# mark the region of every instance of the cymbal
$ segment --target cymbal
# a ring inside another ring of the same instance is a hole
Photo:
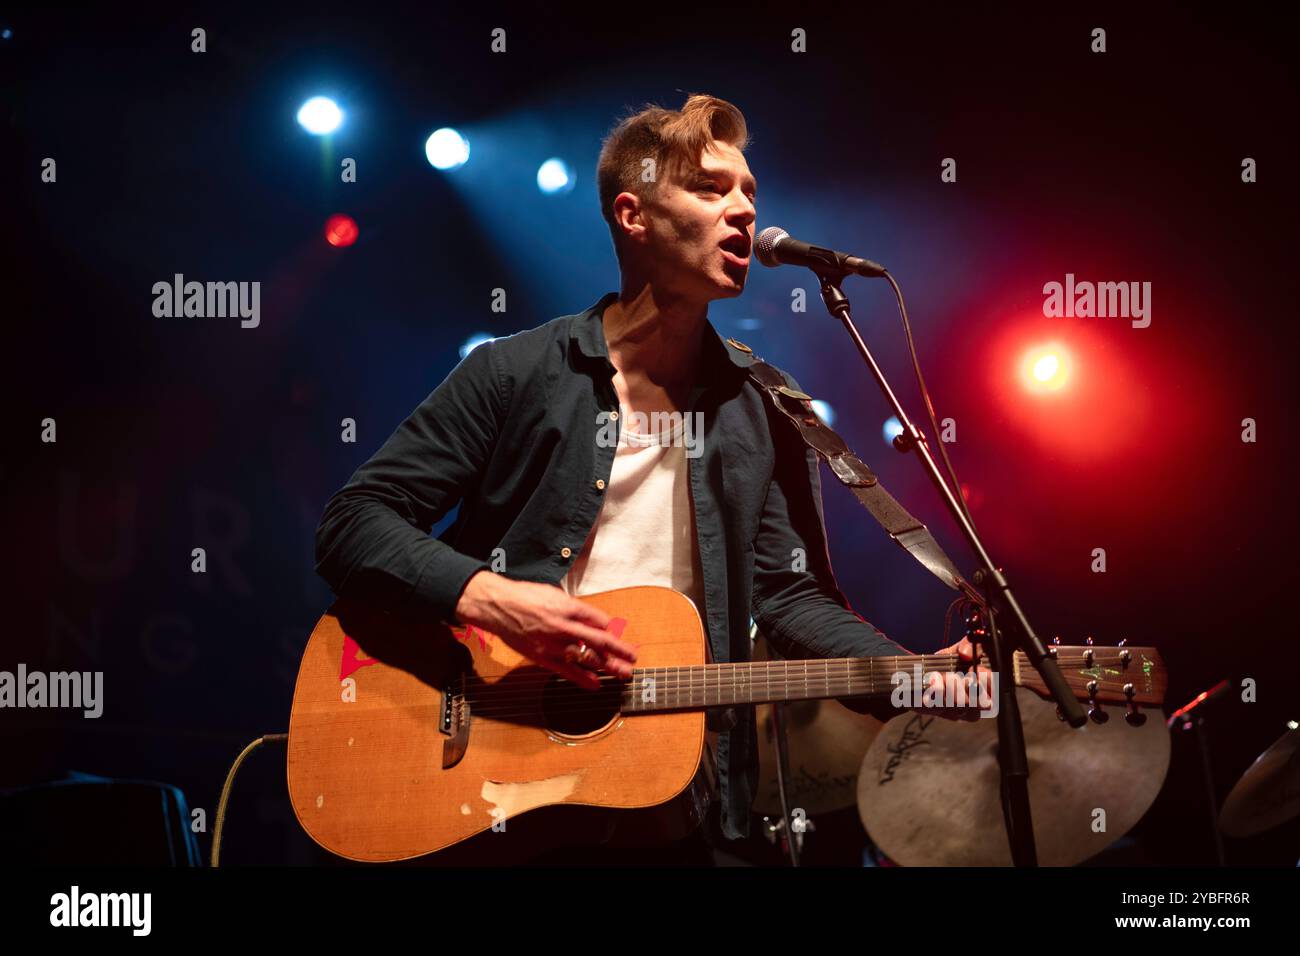
[[[996,718],[954,722],[921,711],[906,712],[890,720],[873,742],[863,762],[858,783],[858,812],[871,838],[890,858],[906,866],[1009,866],[1012,862],[1001,804]],[[1074,729],[1056,717],[1055,704],[1021,687],[1016,692],[1022,719],[1029,770],[1028,787],[1038,861],[1045,866],[1073,866],[1106,848],[1132,828],[1151,806],[1165,779],[1170,757],[1170,736],[1162,720],[1149,720],[1138,728],[1125,723],[1122,710],[1111,709],[1108,722]]]
[[[1225,800],[1219,816],[1220,829],[1226,834],[1235,837],[1247,837],[1261,833],[1300,814],[1300,730],[1290,728],[1261,754],[1236,783]]]
[[[797,806],[810,814],[825,813],[852,807],[856,801],[858,773],[867,750],[885,725],[873,717],[856,713],[834,700],[788,702],[783,712],[786,720],[790,773],[787,782],[787,793],[792,812]],[[759,782],[753,803],[754,812],[779,815],[781,809],[776,770],[776,752],[770,704],[757,705],[758,737],[762,751]]]

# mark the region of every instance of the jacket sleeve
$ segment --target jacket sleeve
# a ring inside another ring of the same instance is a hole
[[[413,619],[430,616],[457,625],[454,609],[469,578],[490,565],[430,536],[431,529],[482,477],[508,410],[510,386],[492,341],[473,349],[327,503],[315,535],[316,571],[341,598],[362,600],[381,610]]]
[[[826,537],[820,485],[820,458],[805,444],[794,425],[776,413],[770,413],[775,456],[774,470],[754,544],[755,565],[751,605],[755,622],[777,651],[789,659],[813,657],[858,657],[909,654],[854,612],[838,587],[832,571]],[[800,389],[793,377],[782,372],[791,387]]]

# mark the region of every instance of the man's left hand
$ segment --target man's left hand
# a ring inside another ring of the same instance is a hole
[[[967,705],[940,708],[926,707],[922,711],[945,719],[960,720],[978,720],[983,712],[993,710],[996,714],[996,686],[993,673],[987,666],[977,666],[974,670],[930,673],[925,689],[937,688],[944,701],[964,700]],[[969,639],[963,638],[956,643],[935,653],[940,655],[955,654],[967,665],[974,660],[974,646]],[[959,682],[965,686],[958,687]]]
[[[959,720],[978,720],[982,712],[996,710],[995,689],[992,671],[987,667],[979,666],[974,669],[974,680],[969,680],[970,671],[936,672],[930,674],[926,687],[937,687],[942,700],[958,700],[958,682],[964,683],[961,692],[968,705],[963,707],[919,708],[923,712],[946,719]],[[867,697],[843,698],[839,702],[851,710],[886,722],[901,712],[892,702],[892,697]],[[940,650],[935,654],[956,654],[966,665],[974,661],[974,647],[967,637],[948,647]]]

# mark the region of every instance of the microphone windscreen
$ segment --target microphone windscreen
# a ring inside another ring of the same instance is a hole
[[[788,236],[785,230],[776,226],[769,226],[761,231],[755,239],[754,244],[754,252],[759,261],[765,266],[774,267],[780,264],[775,255],[775,248],[777,243]]]

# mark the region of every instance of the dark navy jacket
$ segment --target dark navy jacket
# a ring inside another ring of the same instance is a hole
[[[316,570],[340,597],[365,600],[384,610],[460,624],[453,611],[470,576],[490,566],[494,548],[503,549],[508,577],[558,584],[581,552],[600,508],[616,448],[598,437],[598,424],[619,407],[601,317],[618,293],[609,293],[586,311],[480,345],[468,354],[327,504],[316,537]],[[817,455],[804,445],[792,423],[775,411],[745,373],[756,357],[705,322],[701,378],[690,395],[689,411],[703,412],[702,454],[687,457],[706,600],[702,612],[715,662],[750,660],[750,617],[786,657],[836,657],[907,653],[852,611],[833,578],[826,542]],[[734,727],[720,736],[718,756],[722,830],[731,839],[746,835],[759,768],[753,707],[741,707]],[[429,531],[459,501],[458,519],[436,540]]]

